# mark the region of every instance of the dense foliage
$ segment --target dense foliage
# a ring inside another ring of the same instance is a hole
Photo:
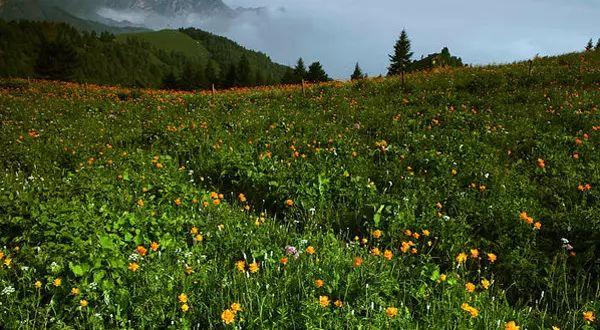
[[[133,34],[117,38],[109,33],[81,32],[70,26],[62,23],[34,22],[23,21],[15,22],[0,22],[0,77],[23,77],[42,78],[89,83],[142,87],[157,87],[192,90],[212,88],[213,83],[217,88],[226,87],[265,85],[280,83],[287,67],[271,62],[266,55],[248,50],[227,39],[194,29],[181,30],[202,43],[205,52],[195,57],[183,52],[160,48],[150,44],[148,40]],[[165,31],[139,34],[147,39],[149,34],[161,39]]]
[[[0,184],[0,317],[5,328],[117,327],[122,328],[176,327],[311,328],[482,329],[595,328],[600,304],[598,288],[600,235],[600,113],[600,52],[589,52],[552,58],[538,58],[529,63],[477,68],[446,69],[406,75],[404,84],[397,78],[311,85],[304,92],[295,87],[233,91],[214,95],[132,90],[36,81],[8,80],[0,82],[0,165],[3,169]]]

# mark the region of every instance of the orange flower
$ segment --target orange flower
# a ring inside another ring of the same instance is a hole
[[[251,273],[255,273],[259,271],[260,269],[259,263],[257,263],[256,261],[249,264],[249,269]]]
[[[534,229],[538,230],[541,229],[542,225],[540,222],[535,222],[534,225]]]
[[[475,259],[479,258],[479,253],[478,249],[472,249],[470,250],[471,258]]]
[[[372,236],[377,239],[379,239],[382,235],[382,231],[380,230],[376,230],[372,232]]]
[[[393,318],[397,316],[398,314],[398,309],[395,307],[387,307],[385,312],[386,314],[389,318]]]
[[[285,201],[285,205],[288,207],[292,207],[294,205],[294,201],[292,199],[288,199]]]
[[[239,201],[243,203],[247,201],[246,196],[242,193],[241,193],[238,195]]]
[[[283,257],[280,259],[280,263],[284,265],[286,265],[288,262],[289,261],[287,257]]]
[[[324,281],[320,279],[316,279],[318,280],[315,280],[315,285],[318,289],[319,288],[323,287],[324,283]]]
[[[497,256],[496,255],[492,253],[488,253],[487,255],[488,259],[489,262],[493,263],[497,260]]]
[[[403,253],[407,253],[409,250],[411,246],[410,242],[403,241],[401,244],[402,244],[401,248],[400,249]]]
[[[156,252],[157,251],[159,247],[159,243],[156,242],[152,242],[150,247],[151,249],[152,250]]]
[[[320,296],[319,299],[319,303],[321,307],[325,308],[329,306],[330,305],[330,301],[328,296]]]
[[[220,204],[220,200],[218,199],[214,199],[213,201],[213,205],[217,206],[218,205]]]
[[[178,199],[175,199],[174,204],[175,202],[175,205],[179,206],[183,203],[182,202],[180,198],[176,198]]]
[[[227,309],[223,311],[221,315],[221,318],[225,324],[229,325],[235,321],[235,314],[232,310],[228,309]]]
[[[144,246],[140,245],[141,246],[137,246],[136,251],[140,256],[146,256],[147,252],[147,250]]]
[[[412,236],[412,231],[407,229],[404,231],[404,234],[407,236]]]
[[[343,303],[342,301],[338,299],[338,301],[337,299],[334,303],[334,306],[338,308],[342,308],[343,307]]]
[[[472,318],[476,318],[478,316],[479,312],[479,310],[471,306],[467,303],[463,303],[460,308],[470,314]]]
[[[360,267],[362,265],[363,261],[364,260],[360,257],[354,257],[353,262],[353,266],[356,267]]]
[[[583,318],[588,324],[594,322],[596,319],[596,317],[593,311],[587,311],[583,313]]]
[[[139,207],[144,207],[145,203],[143,199],[138,199],[137,204]]]
[[[473,283],[469,282],[467,284],[466,282],[465,288],[467,292],[472,293],[474,292],[476,287],[475,286]]]
[[[309,245],[306,249],[306,252],[311,255],[315,254],[316,251],[314,247],[310,246]]]
[[[543,169],[545,168],[545,161],[542,159],[537,159],[537,164],[538,168]]]
[[[236,269],[240,272],[244,272],[245,271],[245,267],[246,265],[245,261],[241,260],[239,262],[238,260],[235,264]]]
[[[133,272],[135,272],[140,268],[139,264],[138,264],[134,262],[133,262],[128,265],[128,269]]]
[[[515,321],[510,321],[505,324],[505,329],[508,330],[520,330],[520,326],[517,325]]]
[[[240,304],[236,302],[235,302],[231,304],[230,309],[235,313],[240,312],[238,311],[242,311],[242,309],[241,304]]]
[[[178,297],[178,301],[181,303],[186,303],[188,302],[188,298],[186,294],[185,293],[181,293]]]
[[[392,260],[393,256],[393,254],[391,250],[385,250],[384,253],[384,258],[388,260]]]
[[[371,254],[374,256],[380,256],[381,254],[381,252],[379,248],[376,247],[371,250]]]

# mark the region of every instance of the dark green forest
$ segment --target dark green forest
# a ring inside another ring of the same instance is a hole
[[[180,31],[201,42],[209,52],[209,58],[205,59],[166,49],[161,49],[134,35],[118,40],[113,34],[106,32],[101,33],[80,31],[65,23],[37,22],[26,21],[8,22],[0,20],[0,77],[26,77],[111,85],[191,90],[200,89],[223,88],[278,84],[290,68],[274,63],[264,54],[248,50],[228,39],[195,29],[184,29]]]

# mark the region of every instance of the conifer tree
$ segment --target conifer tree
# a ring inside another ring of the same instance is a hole
[[[250,63],[246,55],[244,54],[240,60],[238,64],[237,72],[238,84],[240,86],[252,86],[254,81],[251,68]]]
[[[411,51],[411,43],[405,30],[403,29],[399,38],[394,47],[394,54],[389,55],[390,61],[391,62],[388,68],[388,76],[403,74],[408,68],[411,62],[411,58],[413,54]]]
[[[595,48],[596,51],[600,51],[600,37],[597,41]]]
[[[302,58],[299,58],[297,63],[294,69],[294,82],[297,83],[301,82],[302,80],[306,78],[307,73],[306,68],[304,62]]]
[[[592,48],[594,48],[592,39],[590,39],[587,44],[585,48],[586,51],[590,51],[594,49]]]
[[[357,80],[364,79],[365,77],[358,63],[357,61],[354,71],[351,76],[351,80]]]
[[[306,76],[306,79],[311,82],[325,82],[330,80],[319,61],[313,63],[309,66],[309,70]]]

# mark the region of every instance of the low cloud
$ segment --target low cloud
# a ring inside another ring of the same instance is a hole
[[[545,55],[558,54],[582,49],[589,38],[600,38],[600,26],[596,23],[600,15],[600,2],[585,0],[507,0],[499,2],[476,0],[433,0],[426,2],[399,0],[377,0],[369,2],[361,0],[224,0],[231,7],[264,7],[259,11],[243,11],[235,18],[216,17],[208,20],[191,14],[174,19],[155,16],[139,17],[140,13],[114,12],[101,11],[105,17],[143,23],[153,28],[195,26],[229,37],[247,47],[265,52],[274,60],[283,64],[293,65],[298,57],[303,57],[307,63],[317,60],[321,62],[328,73],[337,78],[347,78],[357,61],[369,75],[385,74],[389,54],[401,30],[405,27],[412,40],[415,57],[438,51],[446,45],[454,55],[461,56],[465,62],[475,64],[502,63],[529,58],[536,54]]]

